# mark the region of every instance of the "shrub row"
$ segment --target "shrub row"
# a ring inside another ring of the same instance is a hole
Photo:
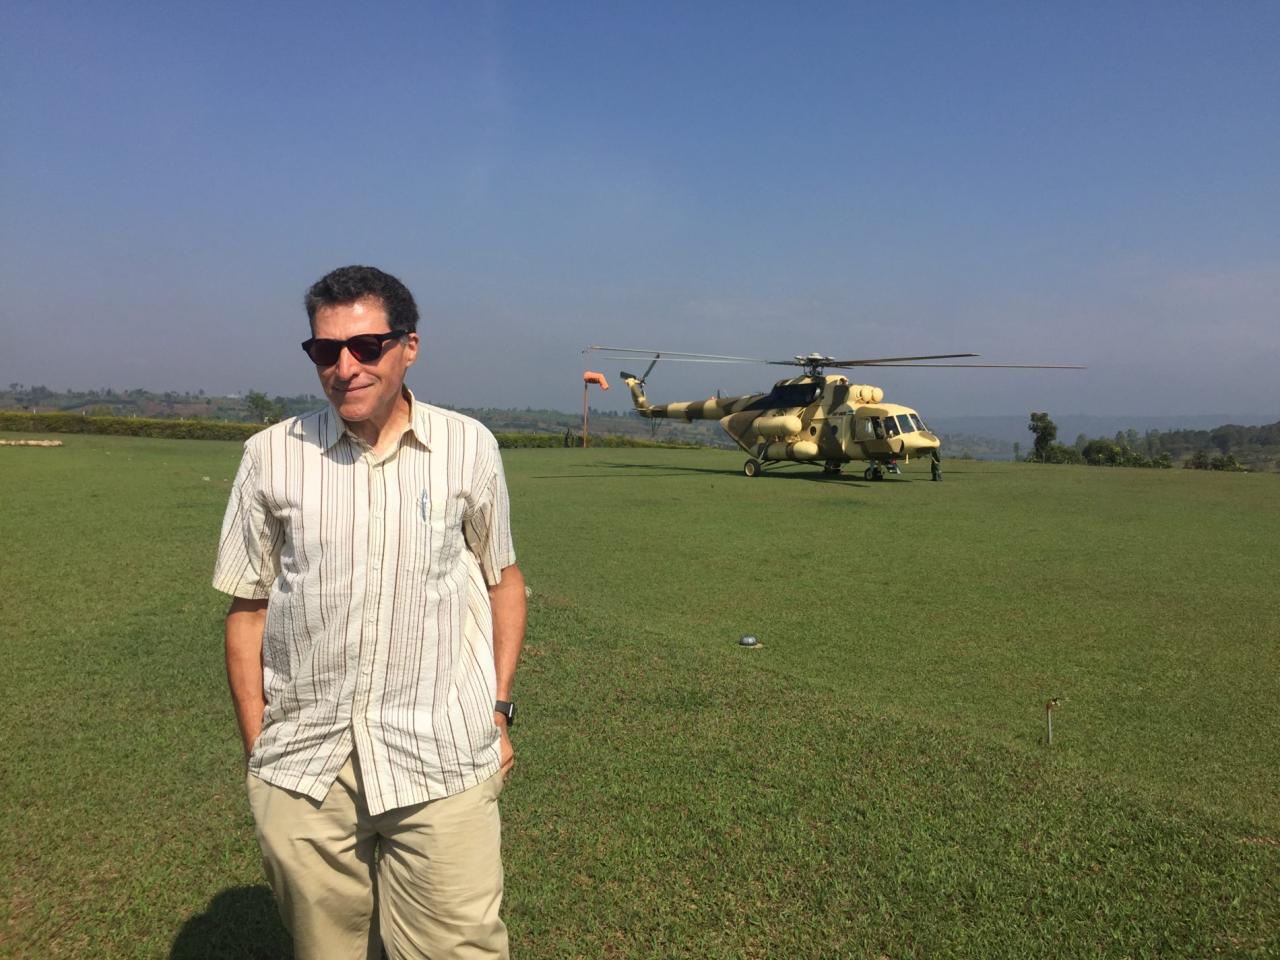
[[[1238,462],[1234,456],[1229,453],[1220,455],[1210,456],[1205,450],[1199,450],[1183,464],[1184,468],[1189,469],[1209,470],[1233,472],[1247,472],[1247,468]]]
[[[0,411],[0,430],[39,433],[76,433],[175,439],[228,440],[245,440],[263,428],[260,424],[217,421],[156,419],[129,417],[102,417],[63,413],[28,413],[16,411]],[[501,448],[555,448],[564,446],[564,434],[502,432],[495,435]],[[669,447],[690,448],[694,445],[665,443],[624,436],[601,435],[589,438],[592,447]],[[573,447],[581,446],[580,436],[573,435],[570,442]]]
[[[178,420],[123,417],[94,417],[64,413],[28,413],[0,410],[0,430],[20,432],[94,434],[174,439],[227,440],[245,440],[263,428],[260,424],[194,420]]]
[[[564,434],[500,432],[494,434],[501,448],[557,448],[566,446]],[[697,444],[667,443],[626,436],[608,435],[594,435],[589,438],[589,447],[628,448],[666,448],[695,449]],[[571,434],[569,448],[581,448],[581,435]]]
[[[1082,449],[1054,443],[1049,445],[1043,455],[1033,452],[1025,458],[1027,462],[1040,462],[1064,464],[1086,464],[1098,466],[1115,466],[1162,469],[1170,469],[1173,465],[1172,459],[1166,451],[1154,458],[1149,459],[1134,451],[1105,440],[1094,440]]]

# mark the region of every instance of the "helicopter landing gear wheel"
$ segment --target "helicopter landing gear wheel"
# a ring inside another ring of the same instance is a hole
[[[823,470],[824,475],[831,476],[839,476],[842,472],[842,467],[840,463],[833,461],[827,461]]]
[[[878,464],[873,464],[865,469],[864,474],[864,479],[871,481],[880,481],[884,479],[884,472]]]
[[[931,480],[936,482],[942,480],[941,461],[940,454],[935,450],[932,455],[931,470]]]
[[[762,470],[762,464],[757,460],[753,458],[746,461],[743,468],[744,475],[751,478],[759,476]]]

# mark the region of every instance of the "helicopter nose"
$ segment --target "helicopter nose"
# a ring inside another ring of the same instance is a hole
[[[938,449],[940,445],[939,439],[931,433],[918,432],[906,438],[905,444],[908,453],[914,455],[920,452],[927,452]]]

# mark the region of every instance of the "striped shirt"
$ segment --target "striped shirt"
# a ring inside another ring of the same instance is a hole
[[[349,431],[332,406],[274,425],[249,439],[229,498],[212,585],[233,596],[269,600],[262,647],[266,711],[249,763],[250,772],[267,782],[323,801],[353,747],[359,757],[368,807],[372,815],[464,791],[499,770],[499,731],[493,720],[496,681],[488,588],[514,561],[506,486],[496,440],[486,428],[470,418],[415,401],[410,393],[411,422],[395,446],[381,456]]]

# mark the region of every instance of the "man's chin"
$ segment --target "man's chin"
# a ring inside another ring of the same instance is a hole
[[[354,422],[368,419],[372,412],[371,405],[366,397],[356,394],[354,395],[344,395],[332,399],[333,405],[344,421]]]

